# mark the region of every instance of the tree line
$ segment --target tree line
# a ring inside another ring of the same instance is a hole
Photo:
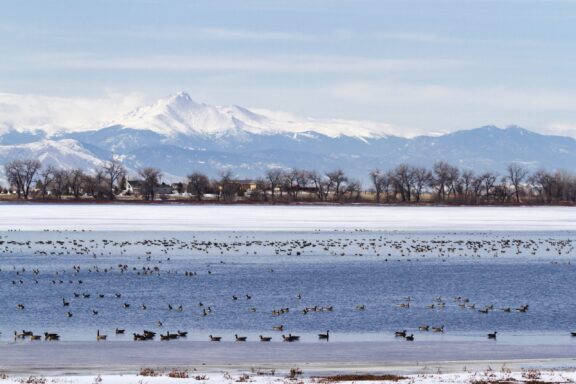
[[[208,198],[223,201],[300,202],[298,201],[351,203],[358,202],[370,202],[392,204],[427,203],[460,204],[573,204],[576,200],[576,176],[566,171],[554,171],[540,170],[531,172],[521,164],[511,163],[503,174],[491,171],[479,172],[460,168],[439,160],[431,168],[402,164],[387,170],[375,169],[368,174],[370,183],[366,186],[340,169],[326,172],[298,169],[270,169],[255,180],[239,180],[230,169],[222,170],[214,179],[199,171],[190,173],[183,182],[171,184],[178,195],[201,202]],[[119,161],[111,160],[90,171],[79,169],[61,169],[51,166],[43,167],[38,160],[30,159],[12,160],[3,166],[10,190],[20,199],[77,199],[86,198],[114,200],[119,196],[130,196],[126,170]],[[138,197],[148,201],[159,198],[172,198],[165,193],[160,193],[158,188],[163,176],[162,170],[151,167],[145,167],[138,170]]]

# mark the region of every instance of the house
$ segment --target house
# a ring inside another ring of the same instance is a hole
[[[127,180],[126,185],[125,193],[131,195],[141,195],[142,193],[143,184],[144,184],[143,180]],[[163,183],[156,185],[153,190],[155,195],[168,195],[172,194],[173,190],[172,186],[167,184],[163,182]]]
[[[126,186],[125,193],[129,195],[140,195],[141,193],[143,182],[142,180],[127,180],[126,182]]]
[[[154,187],[154,194],[159,195],[168,195],[173,193],[173,189],[172,186],[167,184],[163,182],[163,183],[160,184]]]
[[[238,186],[238,195],[241,196],[250,196],[252,192],[257,190],[257,183],[255,180],[251,180],[245,179],[247,180],[235,180],[235,182]]]

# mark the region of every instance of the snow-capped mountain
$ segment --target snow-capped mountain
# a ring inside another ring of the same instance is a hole
[[[33,143],[10,145],[0,145],[0,164],[4,164],[9,161],[16,158],[35,158],[41,161],[43,165],[49,165],[66,169],[74,168],[93,169],[104,164],[104,160],[109,154],[97,148],[90,148],[77,141],[69,139],[55,140],[48,140],[44,139]]]
[[[519,162],[531,169],[571,169],[576,162],[576,140],[568,137],[542,135],[518,127],[500,128],[489,126],[437,136],[421,136],[410,139],[386,134],[388,125],[357,121],[299,118],[282,113],[249,109],[237,106],[212,106],[196,102],[185,92],[109,119],[108,125],[92,121],[88,113],[86,121],[65,118],[65,111],[58,110],[56,123],[52,123],[49,116],[55,106],[40,108],[44,117],[36,130],[34,123],[35,118],[20,119],[6,100],[0,100],[0,149],[0,163],[19,157],[36,157],[46,163],[65,168],[93,168],[112,157],[121,159],[129,170],[133,172],[144,165],[160,168],[171,181],[195,171],[202,171],[214,176],[223,168],[230,168],[240,177],[259,177],[269,168],[300,168],[324,171],[341,168],[354,178],[366,181],[370,171],[376,168],[388,169],[402,163],[430,166],[436,161],[443,160],[458,166],[479,171],[490,170],[503,172],[510,162]],[[81,128],[64,126],[71,121],[82,122]]]
[[[315,132],[331,137],[347,136],[361,138],[370,138],[383,137],[388,125],[368,122],[332,119],[302,119],[289,114],[264,110],[251,110],[238,106],[213,106],[195,102],[186,92],[181,92],[169,98],[160,100],[151,105],[139,108],[127,114],[115,124],[135,129],[148,130],[170,137],[181,135],[190,136],[210,136],[214,137],[231,136],[241,137],[247,133],[259,135],[285,134],[300,135]]]

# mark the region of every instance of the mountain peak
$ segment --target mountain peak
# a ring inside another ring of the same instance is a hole
[[[166,100],[166,104],[169,105],[174,105],[186,107],[189,106],[195,106],[200,105],[194,101],[188,93],[184,91],[180,91]]]
[[[334,138],[342,136],[351,137],[362,140],[368,138],[385,137],[385,132],[389,125],[362,121],[354,121],[338,119],[323,119],[301,118],[284,113],[280,113],[266,110],[253,110],[240,106],[214,106],[194,101],[187,92],[182,91],[166,99],[161,99],[149,106],[141,107],[127,115],[117,124],[125,127],[146,130],[151,130],[157,133],[173,137],[180,135],[193,136],[210,136],[221,137],[226,136],[245,137],[249,134],[263,135],[278,134],[292,135],[307,132],[313,132]]]

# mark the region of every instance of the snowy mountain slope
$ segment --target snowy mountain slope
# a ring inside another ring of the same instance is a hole
[[[50,165],[66,169],[79,167],[85,169],[92,169],[103,164],[104,160],[105,152],[97,149],[96,153],[90,151],[87,147],[76,141],[67,139],[57,141],[56,140],[43,140],[32,143],[13,145],[0,145],[0,164],[4,164],[12,159],[25,158],[35,158],[41,161],[46,166]]]
[[[162,99],[151,105],[139,108],[131,112],[115,123],[128,128],[150,130],[169,137],[174,137],[179,135],[190,136],[210,136],[214,137],[231,136],[242,138],[247,133],[260,135],[281,134],[292,134],[296,140],[299,136],[315,132],[334,138],[342,136],[349,136],[363,139],[368,138],[382,137],[388,125],[368,122],[331,119],[302,119],[288,114],[263,110],[254,111],[238,106],[212,106],[195,102],[185,91],[166,99]]]

